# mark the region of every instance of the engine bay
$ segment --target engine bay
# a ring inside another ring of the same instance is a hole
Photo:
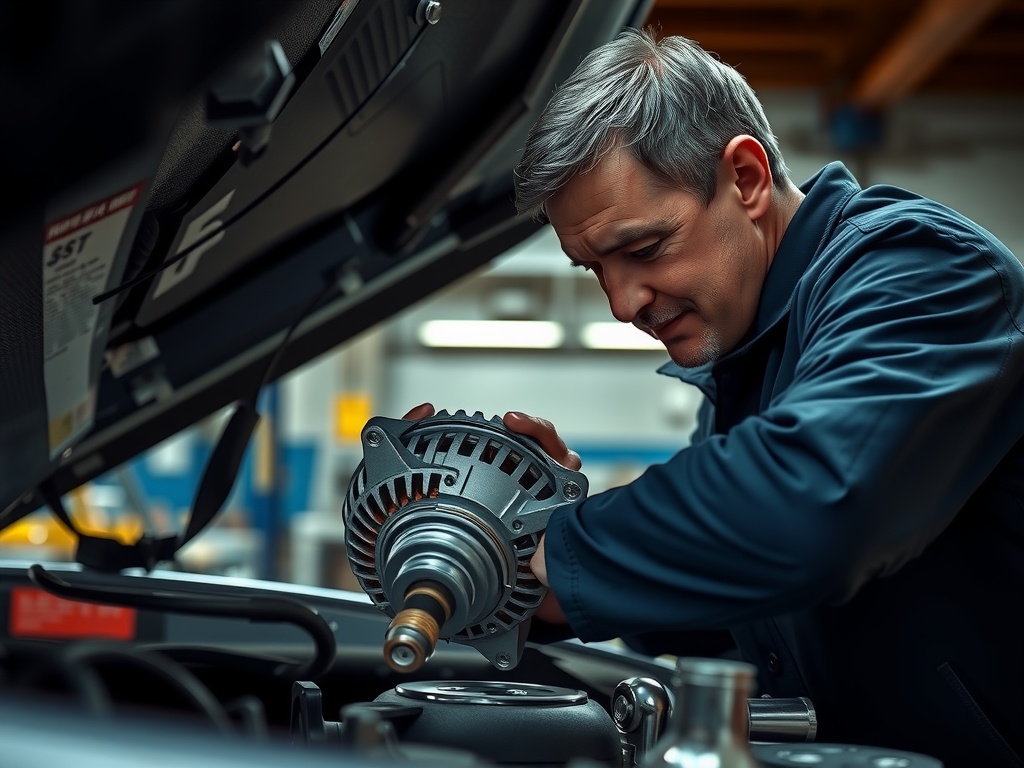
[[[0,569],[0,730],[6,765],[55,765],[72,755],[88,764],[264,765],[287,759],[294,764],[349,766],[557,766],[629,768],[652,764],[654,746],[670,738],[678,685],[672,660],[643,656],[616,643],[526,642],[516,668],[502,671],[471,645],[442,641],[419,670],[395,671],[382,653],[389,617],[361,593],[166,571],[131,574],[104,574],[69,565],[9,564]],[[774,699],[750,696],[744,714],[751,751],[761,765],[892,766],[935,768],[941,763],[921,755],[861,746],[815,743],[816,713],[809,699]],[[101,605],[80,600],[116,594],[142,596],[147,607]]]

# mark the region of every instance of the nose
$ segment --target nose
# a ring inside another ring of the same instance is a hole
[[[643,280],[630,269],[619,266],[608,268],[612,265],[604,265],[601,277],[601,285],[607,297],[612,315],[621,323],[633,323],[639,312],[654,301],[655,293]]]

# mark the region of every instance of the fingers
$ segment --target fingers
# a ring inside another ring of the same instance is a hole
[[[427,418],[434,415],[435,410],[432,404],[428,403],[424,403],[411,409],[402,418],[405,420],[416,421]]]
[[[577,453],[568,449],[566,445],[550,422],[546,420],[524,414],[520,412],[513,411],[505,414],[503,421],[506,427],[514,432],[531,437],[538,441],[542,448],[554,461],[571,470],[579,470],[582,465],[581,459]]]
[[[549,582],[547,577],[544,540],[544,535],[542,534],[538,543],[537,549],[531,558],[530,563],[530,567],[535,576],[545,587],[550,587]]]
[[[536,613],[537,618],[548,623],[557,624],[567,623],[567,619],[553,591],[549,589]],[[546,586],[550,587],[547,576],[544,549],[544,537],[542,536],[539,542],[537,550],[531,559],[530,565],[531,569],[540,582]]]
[[[577,453],[568,449],[551,422],[516,411],[505,413],[503,420],[506,427],[512,431],[535,439],[544,451],[556,462],[569,469],[578,471],[582,465],[581,459]],[[417,421],[435,415],[435,407],[430,403],[424,403],[411,409],[402,418],[406,420]]]

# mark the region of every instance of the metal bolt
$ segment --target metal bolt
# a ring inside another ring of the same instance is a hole
[[[61,457],[64,462],[68,461],[72,457],[73,451],[73,447],[68,447],[64,449]]]
[[[512,523],[512,529],[515,531],[520,531],[523,527],[523,522],[520,520],[514,520]]]
[[[489,623],[485,626],[488,633],[493,634],[497,633],[498,627],[493,623]]]
[[[444,484],[447,486],[453,486],[456,482],[456,477],[449,475],[444,478]]]
[[[495,662],[498,667],[503,669],[508,668],[511,664],[511,658],[509,654],[504,652],[500,652],[495,658]]]
[[[383,435],[377,430],[373,429],[366,433],[366,441],[369,446],[376,447],[380,445],[383,441]]]
[[[436,24],[440,19],[442,10],[441,3],[436,0],[421,0],[417,8],[417,19],[419,23],[425,22],[432,25]]]
[[[571,500],[579,498],[583,492],[581,488],[576,482],[568,481],[563,487],[562,491],[565,498]]]

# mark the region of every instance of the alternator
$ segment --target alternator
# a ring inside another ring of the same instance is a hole
[[[553,509],[586,496],[587,478],[552,461],[533,440],[508,431],[497,417],[441,412],[418,422],[378,417],[370,419],[362,431],[364,459],[353,475],[344,504],[347,552],[355,577],[374,603],[393,618],[385,635],[384,658],[394,670],[414,672],[433,652],[440,637],[476,647],[497,669],[511,669],[519,663],[531,620],[547,591],[528,566]]]

